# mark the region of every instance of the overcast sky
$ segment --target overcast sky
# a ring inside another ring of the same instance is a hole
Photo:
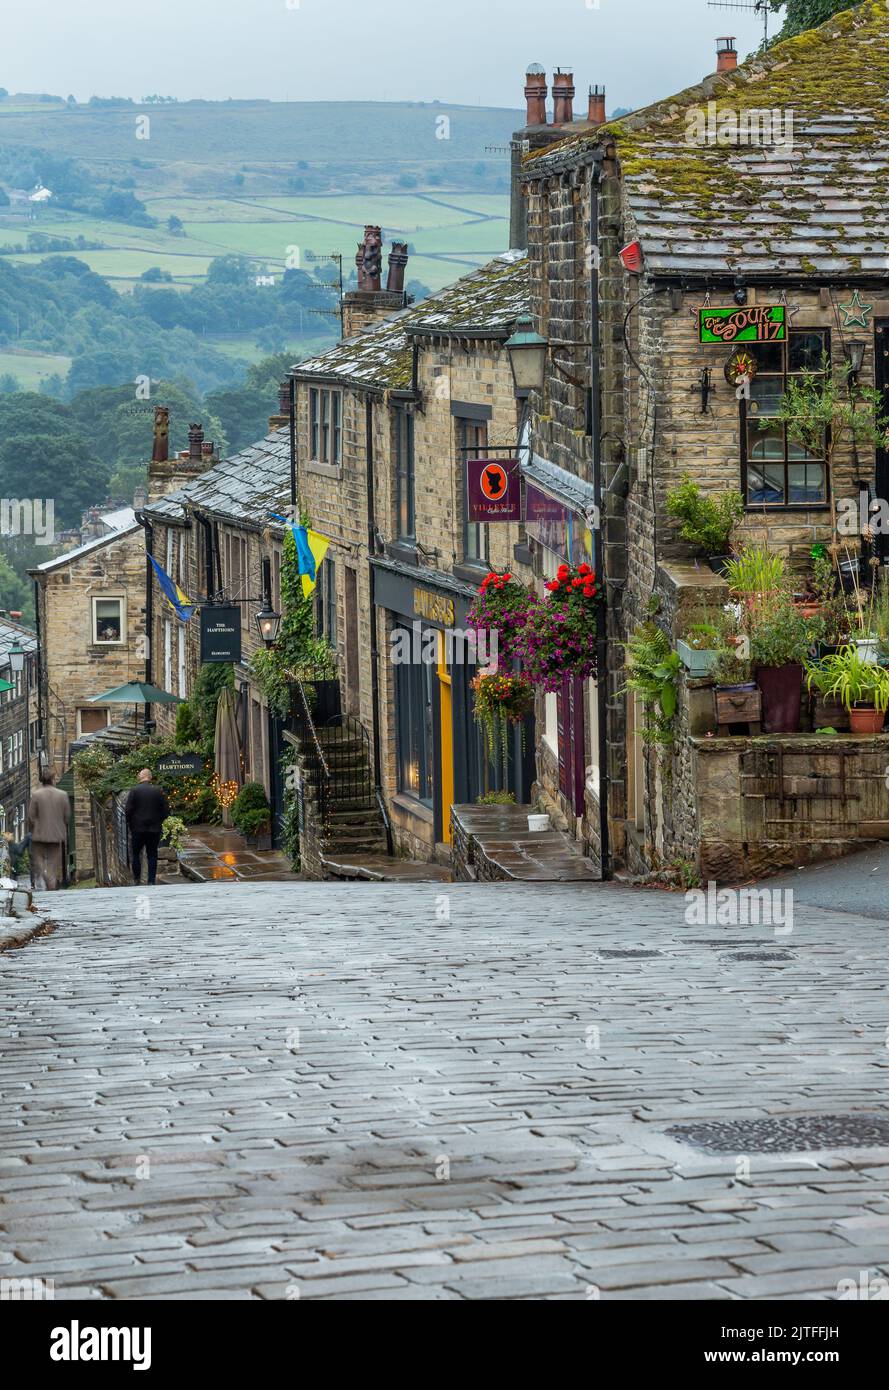
[[[736,34],[742,59],[762,37],[761,20],[749,12],[709,8],[703,0],[0,0],[0,85],[11,91],[45,91],[87,99],[91,94],[140,97],[148,93],[213,99],[264,97],[276,100],[425,100],[510,107],[522,106],[523,73],[528,62],[541,62],[548,72],[573,66],[579,97],[585,97],[589,83],[605,83],[609,111],[616,105],[635,107],[687,86],[715,68],[715,37]]]

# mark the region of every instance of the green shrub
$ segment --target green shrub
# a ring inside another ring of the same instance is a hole
[[[727,551],[732,530],[744,512],[744,499],[740,492],[728,491],[715,494],[704,493],[689,473],[684,473],[678,486],[670,490],[667,496],[667,511],[670,516],[683,522],[680,533],[683,540],[709,555],[722,555]]]
[[[184,701],[177,709],[175,732],[175,742],[178,749],[186,745],[201,743],[202,738],[201,729],[197,715],[193,706],[189,701]]]
[[[236,829],[244,836],[255,836],[267,833],[271,825],[271,809],[262,784],[254,782],[244,784],[231,809],[232,821]]]
[[[494,791],[478,797],[477,802],[478,805],[508,805],[515,804],[515,797],[514,793],[507,791]]]
[[[200,740],[205,756],[212,757],[214,748],[217,708],[221,693],[224,688],[234,689],[234,666],[230,663],[204,663],[199,671],[192,697],[192,703],[195,716],[200,732]]]
[[[220,807],[210,785],[213,768],[201,747],[195,744],[178,747],[173,739],[162,739],[138,745],[110,765],[102,779],[91,788],[101,800],[114,793],[129,790],[137,784],[139,771],[146,767],[152,772],[154,781],[167,795],[172,815],[181,817],[187,824],[218,823],[221,818]],[[204,765],[200,773],[187,776],[163,774],[157,770],[161,759],[171,753],[195,752],[204,758]]]

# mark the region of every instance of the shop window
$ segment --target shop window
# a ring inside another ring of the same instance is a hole
[[[93,643],[103,645],[124,644],[125,601],[121,598],[92,598],[93,618]]]
[[[412,796],[430,808],[433,802],[434,766],[433,728],[433,682],[436,672],[429,662],[397,664],[394,668],[395,678],[397,750],[397,775],[399,792]],[[410,628],[405,630],[410,641]]]
[[[311,461],[336,466],[341,463],[342,437],[342,393],[336,389],[311,388],[309,392],[309,451]]]
[[[788,438],[787,425],[775,417],[789,381],[800,378],[805,371],[824,379],[825,360],[829,365],[830,343],[829,330],[791,330],[786,344],[745,344],[757,360],[757,372],[750,385],[750,399],[741,403],[742,445],[743,452],[742,481],[748,507],[824,506],[828,504],[827,447],[826,434],[817,448],[811,451]]]
[[[403,407],[396,409],[394,427],[395,437],[396,515],[397,537],[402,540],[413,541],[415,537],[414,429],[414,415]]]
[[[458,456],[463,504],[463,558],[465,563],[486,566],[488,562],[488,525],[472,522],[468,519],[468,503],[466,463],[469,459],[484,458],[488,456],[487,422],[463,418],[456,418],[458,448]]]

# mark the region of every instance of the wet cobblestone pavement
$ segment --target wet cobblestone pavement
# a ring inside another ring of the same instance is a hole
[[[889,1273],[889,1075],[886,923],[815,907],[798,908],[792,934],[761,927],[686,927],[682,897],[606,885],[218,884],[74,893],[47,899],[61,921],[58,930],[0,958],[2,1009],[0,1169],[0,1276],[54,1279],[56,1298],[389,1299],[837,1299],[839,1280]],[[708,1152],[678,1125],[708,1126],[728,1152]],[[836,1127],[836,1118],[852,1116],[865,1128]],[[731,1128],[747,1121],[770,1122],[763,1130]]]

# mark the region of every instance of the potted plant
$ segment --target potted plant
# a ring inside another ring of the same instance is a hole
[[[502,757],[502,767],[506,769],[508,757],[508,745],[510,725],[521,725],[534,706],[534,688],[526,677],[501,671],[493,672],[480,672],[470,683],[475,696],[473,712],[475,719],[483,728],[487,755],[492,758]]]
[[[467,616],[468,625],[477,631],[485,631],[496,636],[497,647],[488,654],[493,665],[499,660],[506,663],[521,655],[523,630],[533,598],[531,591],[508,572],[500,573],[492,570],[484,579]]]
[[[824,656],[839,651],[848,640],[850,624],[845,599],[832,558],[825,546],[817,545],[812,552],[813,567],[812,571],[811,588],[819,607],[815,629],[819,655]]]
[[[876,734],[882,731],[889,702],[889,670],[862,658],[855,646],[850,643],[839,652],[807,665],[807,680],[810,690],[814,685],[826,698],[838,700],[849,713],[850,725],[853,734]]]
[[[750,649],[757,683],[762,693],[763,721],[767,733],[795,733],[799,729],[804,666],[812,641],[811,624],[798,613],[786,591],[773,596],[769,605],[758,610],[755,621],[751,624]]]
[[[233,826],[244,836],[249,848],[263,850],[271,848],[271,810],[263,785],[254,781],[244,785],[233,802],[231,810]]]
[[[728,491],[714,494],[703,491],[687,471],[677,486],[669,491],[667,497],[667,513],[682,523],[680,531],[681,538],[707,556],[711,567],[716,573],[722,573],[729,558],[729,542],[733,528],[744,512],[744,499],[740,492]]]
[[[725,568],[725,576],[731,593],[741,600],[748,608],[753,609],[766,605],[782,590],[785,582],[785,563],[781,554],[772,554],[758,547],[748,546],[743,549],[738,556],[729,561]]]
[[[684,636],[676,640],[676,649],[691,678],[704,678],[709,675],[718,658],[720,642],[720,630],[714,622],[703,620],[686,624]]]
[[[560,565],[555,579],[546,583],[547,599],[534,598],[527,611],[521,642],[521,655],[524,671],[533,684],[549,692],[560,690],[566,677],[573,676],[584,679],[596,673],[597,610],[602,597],[595,570],[583,562],[579,567]]]

